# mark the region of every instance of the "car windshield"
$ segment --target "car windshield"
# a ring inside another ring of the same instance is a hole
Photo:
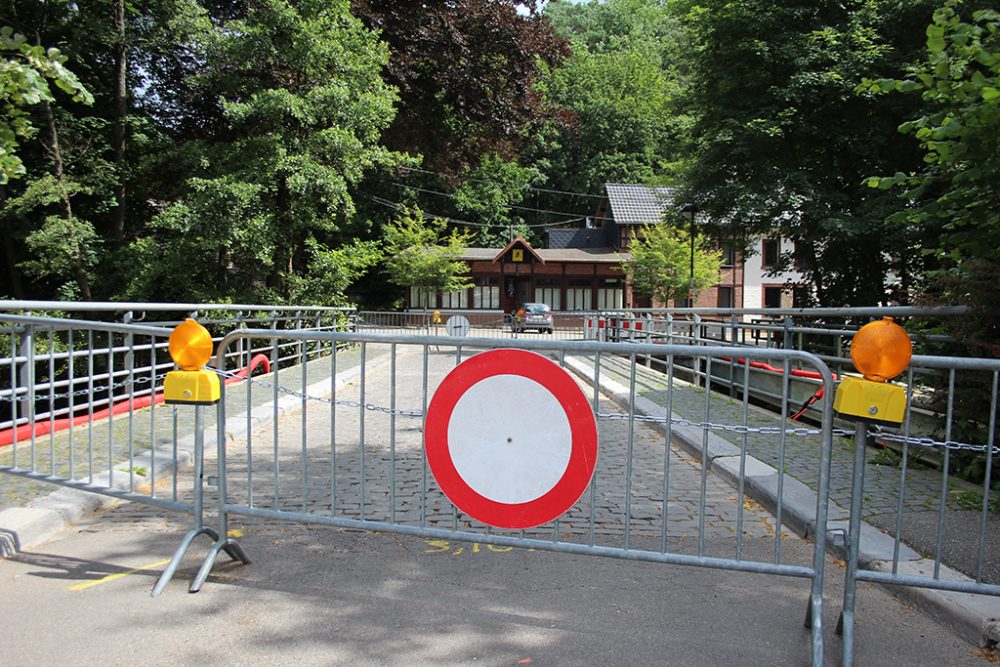
[[[524,311],[527,313],[545,313],[550,312],[550,308],[547,304],[528,303],[524,305]]]

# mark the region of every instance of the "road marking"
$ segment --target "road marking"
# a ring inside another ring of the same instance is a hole
[[[130,570],[109,575],[101,579],[80,583],[70,587],[69,590],[74,591],[83,590],[123,578],[127,576],[153,568],[165,565],[170,562],[170,559],[165,559]]]
[[[451,542],[444,540],[424,540],[428,548],[423,553],[432,554],[442,554],[449,553],[452,555],[462,555],[466,550],[466,546],[459,546],[453,550]],[[515,548],[511,546],[502,546],[487,544],[473,543],[471,553],[476,554],[480,553],[483,547],[489,552],[498,553],[509,553]],[[528,549],[528,551],[534,551],[534,549]]]

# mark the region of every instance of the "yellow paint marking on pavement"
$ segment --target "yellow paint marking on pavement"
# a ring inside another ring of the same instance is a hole
[[[84,582],[70,587],[69,590],[74,591],[84,590],[92,587],[120,579],[135,573],[164,565],[170,562],[170,558],[129,570],[109,575],[101,579]]]

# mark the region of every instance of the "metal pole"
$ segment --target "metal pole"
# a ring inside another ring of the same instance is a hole
[[[846,537],[847,545],[846,577],[843,604],[839,626],[842,636],[842,664],[846,667],[850,667],[853,663],[854,635],[854,610],[857,582],[858,558],[860,543],[861,515],[867,440],[867,421],[858,420],[855,427],[855,444],[854,471],[852,485],[851,507],[848,533]]]
[[[689,212],[690,220],[690,262],[688,305],[688,307],[694,307],[694,260],[695,238],[695,215],[694,211]]]

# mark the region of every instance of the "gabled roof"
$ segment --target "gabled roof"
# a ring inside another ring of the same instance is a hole
[[[527,250],[539,263],[543,264],[546,262],[533,247],[521,236],[516,237],[503,249],[493,258],[493,262],[499,262],[506,253],[516,246],[520,246]]]
[[[612,248],[605,248],[582,248],[540,249],[533,252],[543,263],[556,262],[564,262],[610,264],[617,264],[632,258],[630,253],[617,251]],[[463,249],[460,259],[464,261],[493,261],[497,255],[496,248],[482,248],[470,247]]]
[[[655,224],[661,222],[663,212],[675,205],[674,200],[675,189],[668,187],[653,187],[635,184],[606,184],[605,187],[612,216],[616,224]]]

